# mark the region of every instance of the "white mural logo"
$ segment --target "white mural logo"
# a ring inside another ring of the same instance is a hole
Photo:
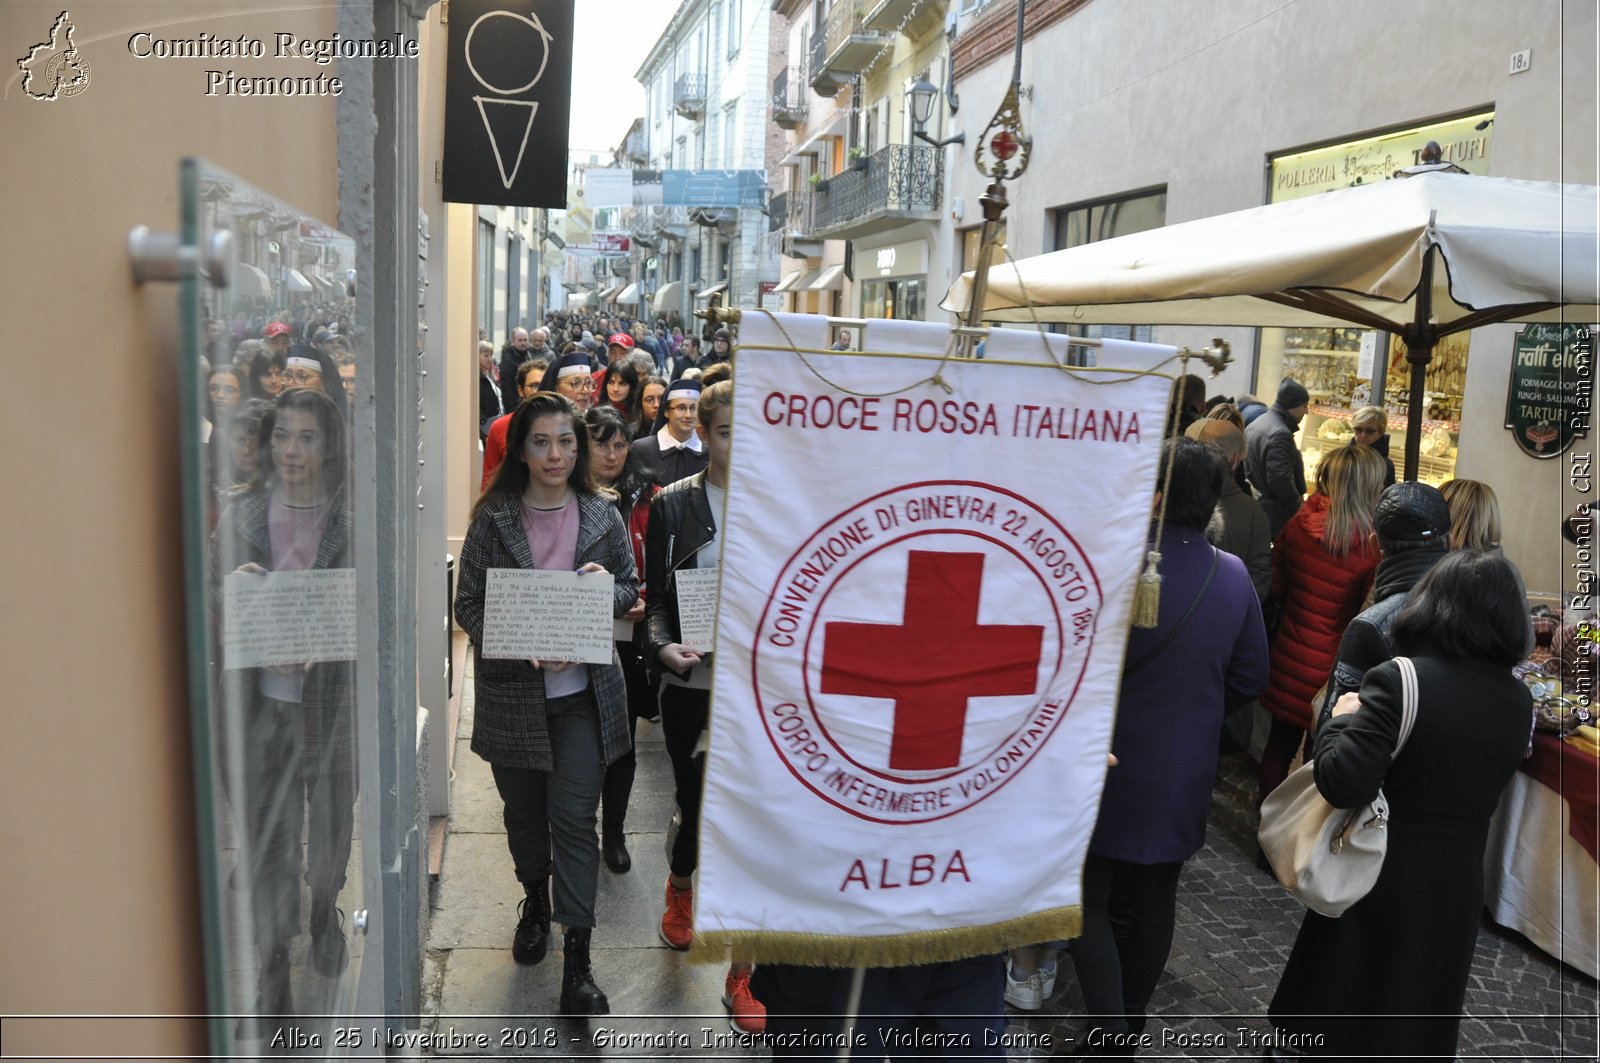
[[[487,12],[478,18],[468,30],[464,46],[466,62],[470,71],[479,84],[499,97],[507,97],[526,92],[536,86],[544,74],[549,57],[552,37],[544,28],[536,15],[527,15],[505,10]],[[523,84],[508,88],[490,82],[480,70],[473,56],[474,37],[483,27],[491,34],[497,27],[484,25],[495,19],[509,19],[533,28],[542,46],[542,55],[532,78]],[[474,95],[473,99],[477,106],[493,149],[504,188],[509,190],[514,183],[521,165],[538,107],[538,101],[509,99]],[[514,138],[516,126],[521,125],[521,138],[508,171],[505,154],[491,118],[492,112],[501,118]]]
[[[34,99],[49,102],[77,95],[86,89],[90,81],[90,66],[72,42],[75,29],[68,12],[64,10],[55,20],[48,40],[31,48],[17,63],[22,75],[21,87],[26,95]]]

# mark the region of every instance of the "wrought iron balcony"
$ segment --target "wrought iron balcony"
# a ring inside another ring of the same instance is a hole
[[[808,72],[810,85],[820,95],[831,98],[851,76],[864,70],[894,39],[893,35],[868,28],[863,22],[867,0],[841,0],[827,16],[825,23],[812,41]]]
[[[856,239],[913,221],[936,221],[939,217],[943,178],[943,150],[919,145],[889,145],[854,163],[851,168],[819,184],[815,196],[815,233],[816,237]]]
[[[808,98],[798,68],[789,68],[777,74],[772,84],[771,114],[773,122],[781,128],[792,130],[804,125],[808,112]]]
[[[784,253],[793,257],[816,257],[822,253],[822,239],[816,232],[816,209],[818,197],[814,189],[808,187],[790,191],[785,222],[785,236]]]
[[[767,211],[769,218],[769,245],[775,251],[794,257],[814,257],[821,253],[821,238],[815,234],[815,206],[817,198],[815,191],[809,187],[778,193],[769,198]]]
[[[624,141],[621,154],[625,165],[641,168],[647,167],[649,162],[645,135],[637,128],[628,133]]]
[[[682,117],[697,119],[704,115],[706,102],[707,80],[703,73],[687,73],[679,76],[675,84],[674,93],[674,109]]]

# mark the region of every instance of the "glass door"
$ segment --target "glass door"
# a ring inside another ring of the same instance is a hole
[[[342,1054],[337,1032],[353,1007],[365,929],[356,734],[358,567],[372,564],[355,550],[351,410],[370,388],[370,350],[353,328],[355,247],[351,239],[231,175],[191,158],[181,169],[182,248],[196,266],[181,286],[185,342],[180,371],[190,676],[202,885],[214,1051],[219,1055]]]

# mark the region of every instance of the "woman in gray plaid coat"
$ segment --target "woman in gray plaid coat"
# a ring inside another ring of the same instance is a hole
[[[260,964],[256,1011],[267,1029],[277,1016],[296,1014],[289,946],[300,931],[302,869],[310,894],[311,959],[321,975],[336,977],[348,962],[339,898],[351,861],[356,791],[354,661],[328,659],[320,662],[222,670],[218,690],[219,732],[239,744],[243,778],[228,778],[230,796],[239,814],[242,859],[249,878],[252,922]],[[268,572],[350,570],[352,519],[346,487],[347,459],[343,416],[328,395],[312,387],[283,390],[258,428],[261,466],[249,489],[236,497],[220,518],[211,556],[217,612],[224,627],[230,620],[221,602],[222,576],[265,576]],[[300,1012],[313,1012],[326,1005],[303,997],[318,990],[314,983],[300,981]],[[225,745],[217,751],[227,764]]]
[[[615,581],[614,616],[622,616],[638,598],[638,582],[628,535],[612,501],[592,485],[586,424],[569,400],[543,391],[527,399],[508,422],[506,459],[474,508],[460,559],[455,615],[474,643],[475,703],[471,749],[490,763],[502,801],[510,851],[526,895],[512,944],[515,961],[537,964],[546,953],[552,917],[565,926],[561,1013],[607,1014],[609,1002],[593,982],[589,953],[600,857],[595,826],[605,768],[631,748],[624,681],[617,657],[604,665],[483,658],[484,591],[488,572],[495,569],[560,569],[612,574]],[[554,910],[548,880],[554,870]]]

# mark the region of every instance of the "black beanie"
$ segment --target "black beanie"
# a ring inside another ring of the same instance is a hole
[[[1282,409],[1290,410],[1309,403],[1309,393],[1304,386],[1292,378],[1285,378],[1278,389],[1275,404]]]

